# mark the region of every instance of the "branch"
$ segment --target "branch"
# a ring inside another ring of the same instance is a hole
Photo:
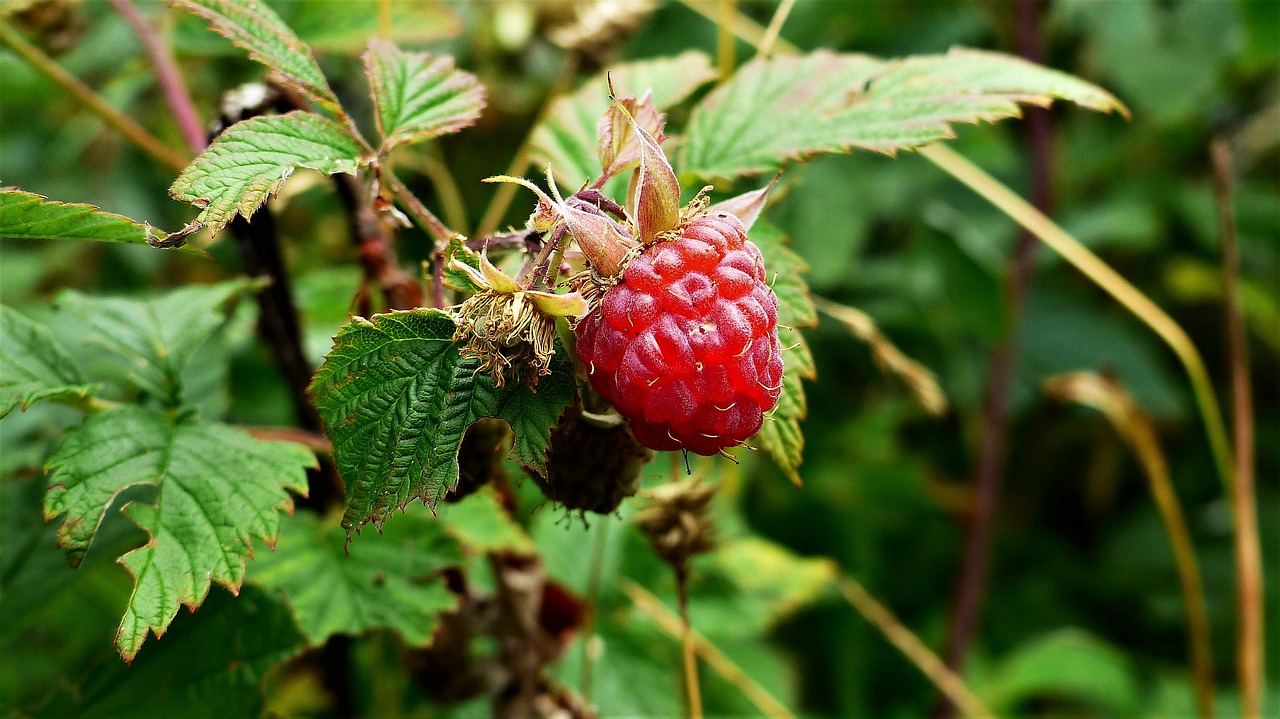
[[[368,191],[355,176],[339,174],[334,176],[340,198],[346,208],[353,242],[364,271],[366,282],[377,285],[382,291],[386,306],[392,309],[410,309],[422,305],[423,297],[420,283],[400,266],[396,251],[380,219],[370,203]]]
[[[174,120],[194,154],[199,154],[207,144],[206,134],[169,46],[161,40],[155,29],[142,14],[131,0],[110,0],[117,11],[134,29],[155,72],[160,87],[173,114]]]
[[[784,705],[750,677],[711,642],[695,630],[690,630],[690,638],[697,653],[712,670],[749,700],[761,714],[772,719],[795,719],[795,715]],[[683,624],[678,614],[666,607],[659,599],[631,580],[625,578],[620,580],[620,587],[638,610],[656,623],[660,629],[673,638],[680,639],[683,634]]]
[[[1033,274],[1035,237],[1024,229],[1019,234],[1005,282],[1005,312],[1003,332],[990,357],[983,403],[980,445],[974,479],[975,509],[970,526],[957,585],[953,616],[947,641],[946,662],[952,670],[961,673],[983,612],[993,537],[1002,481],[1006,470],[1009,429],[1009,397],[1015,369],[1015,352],[1025,302]],[[1030,164],[1030,195],[1036,208],[1045,214],[1051,211],[1051,129],[1049,111],[1044,108],[1030,108],[1025,111],[1025,138]],[[1017,0],[1017,41],[1020,56],[1039,65],[1042,61],[1037,0]]]
[[[34,46],[29,43],[4,20],[0,18],[0,40],[40,73],[61,87],[129,141],[161,163],[178,172],[186,168],[188,159],[163,143],[132,119],[123,114]]]
[[[878,602],[852,577],[844,576],[839,581],[839,590],[848,602],[935,685],[965,715],[972,718],[995,719],[992,714],[956,673],[951,670],[909,629],[903,625],[891,611]]]
[[[1235,522],[1235,551],[1237,570],[1239,620],[1237,638],[1239,677],[1244,716],[1248,719],[1261,718],[1265,652],[1264,647],[1263,576],[1254,475],[1255,446],[1247,342],[1239,296],[1239,260],[1232,192],[1232,161],[1230,145],[1219,137],[1212,143],[1212,162],[1223,252],[1224,289],[1228,352],[1233,395],[1233,425],[1235,437],[1235,479],[1232,505]]]

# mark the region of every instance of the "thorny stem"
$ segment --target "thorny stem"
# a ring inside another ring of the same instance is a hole
[[[702,719],[702,708],[697,665],[692,628],[688,610],[688,567],[675,567],[679,612],[681,624],[681,639],[685,685],[690,719]]]
[[[301,324],[280,247],[273,215],[265,205],[255,213],[252,222],[238,216],[229,226],[241,258],[244,272],[250,276],[268,276],[272,282],[256,295],[259,312],[259,326],[261,335],[279,366],[287,387],[296,419],[303,430],[313,434],[323,434],[323,422],[306,392],[314,371],[302,347]],[[309,475],[309,494],[299,504],[323,511],[342,502],[345,497],[344,486],[332,462],[322,461],[318,472]]]
[[[1184,330],[1162,309],[1097,256],[1042,213],[961,155],[941,143],[920,148],[920,154],[986,199],[1037,237],[1085,275],[1146,324],[1172,349],[1185,368],[1201,413],[1218,472],[1228,490],[1234,498],[1233,461],[1222,416],[1206,368],[1198,351]]]
[[[771,719],[795,719],[794,714],[776,698],[748,675],[712,643],[693,629],[689,634],[698,656],[704,660],[709,668],[741,693],[762,715]],[[684,625],[678,614],[666,607],[659,599],[631,580],[622,579],[619,586],[638,610],[656,623],[660,629],[673,638],[682,638],[684,630]]]
[[[954,610],[945,655],[949,668],[961,673],[982,615],[1001,484],[1006,470],[1009,427],[1009,395],[1015,369],[1014,352],[1026,297],[1032,280],[1035,240],[1031,233],[1024,230],[1019,233],[1005,286],[1005,312],[1003,333],[990,358],[982,415],[981,437],[974,482],[975,510],[970,524],[956,590]],[[1026,112],[1025,132],[1030,164],[1030,195],[1036,208],[1045,214],[1051,210],[1051,130],[1049,112],[1043,108],[1029,108]],[[1017,0],[1017,34],[1020,55],[1034,64],[1042,61],[1037,0]]]
[[[466,204],[459,186],[447,163],[429,155],[420,153],[409,157],[412,167],[420,172],[432,182],[442,208],[442,213],[448,225],[455,228],[463,235],[469,234],[470,229],[468,224]],[[401,164],[406,164],[402,159]]]
[[[375,284],[382,290],[386,305],[393,309],[408,309],[422,305],[422,289],[416,279],[401,267],[394,246],[379,217],[370,204],[365,186],[354,176],[343,174],[334,175],[340,197],[347,211],[352,240],[363,268],[366,282]]]
[[[40,73],[61,87],[129,141],[161,163],[178,172],[186,168],[188,159],[159,140],[139,124],[110,105],[106,101],[34,46],[28,42],[5,20],[0,19],[0,40]]]
[[[839,590],[849,603],[934,684],[965,716],[973,718],[994,719],[992,714],[956,673],[950,669],[909,629],[902,624],[893,613],[877,601],[853,577],[843,576],[839,581]]]
[[[440,220],[399,180],[388,166],[381,174],[380,179],[383,185],[388,188],[414,221],[435,240],[438,246],[444,246],[455,233]]]
[[[1238,671],[1244,718],[1256,719],[1262,716],[1262,697],[1264,681],[1264,656],[1263,573],[1256,502],[1254,468],[1255,445],[1247,342],[1239,296],[1239,259],[1232,193],[1232,161],[1230,145],[1223,138],[1215,138],[1211,147],[1215,195],[1218,207],[1221,240],[1223,248],[1224,292],[1228,350],[1232,388],[1233,422],[1235,445],[1235,479],[1232,505],[1235,517],[1235,554],[1237,569],[1237,600],[1239,616],[1237,631]]]
[[[193,153],[199,154],[207,144],[206,134],[185,83],[178,69],[172,50],[159,36],[155,28],[142,14],[132,0],[110,0],[115,9],[135,31],[155,72],[158,83],[173,115],[174,120]]]

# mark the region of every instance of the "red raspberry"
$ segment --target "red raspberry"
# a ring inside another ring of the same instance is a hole
[[[697,217],[684,227],[680,238],[652,244],[625,266],[618,283],[607,291],[598,306],[577,323],[577,352],[588,369],[591,386],[628,420],[639,443],[657,450],[685,449],[706,456],[745,441],[761,429],[764,413],[775,407],[781,391],[783,364],[777,329],[777,297],[765,281],[764,263],[759,249],[747,239],[742,223],[730,214]]]

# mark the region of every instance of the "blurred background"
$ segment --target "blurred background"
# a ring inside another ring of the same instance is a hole
[[[1229,513],[1187,382],[1174,356],[1148,329],[1047,249],[1035,246],[1011,341],[1009,277],[1019,231],[1012,221],[922,158],[857,152],[792,167],[768,216],[810,264],[813,293],[866,311],[902,350],[935,373],[952,407],[944,417],[929,417],[843,326],[827,317],[810,333],[819,379],[810,386],[802,490],[761,457],[712,470],[726,485],[728,534],[759,535],[803,557],[828,557],[889,606],[931,647],[946,649],[972,526],[993,353],[1008,341],[1007,439],[994,516],[983,605],[968,653],[965,673],[991,705],[1032,716],[1192,716],[1183,608],[1171,552],[1139,464],[1103,414],[1045,396],[1045,379],[1074,370],[1113,376],[1153,420],[1194,540],[1212,628],[1220,717],[1239,715],[1234,683],[1235,589]],[[799,0],[780,36],[801,49],[829,48],[892,57],[966,46],[1017,53],[1038,47],[1043,63],[1110,89],[1132,110],[1132,120],[1062,106],[1033,121],[963,128],[951,146],[1047,211],[1182,324],[1202,352],[1229,414],[1222,258],[1209,145],[1223,137],[1234,150],[1241,293],[1253,375],[1259,504],[1268,591],[1269,709],[1280,712],[1280,213],[1280,4],[1271,0],[955,0]],[[505,172],[549,95],[612,63],[698,50],[717,57],[716,22],[682,2],[410,2],[394,33],[402,44],[455,55],[490,91],[481,124],[399,161],[415,190],[456,228],[476,229],[494,192],[479,179]],[[938,691],[836,595],[816,595],[758,623],[745,595],[706,601],[695,624],[798,713],[817,716],[920,717],[938,708]],[[11,53],[0,51],[0,182],[66,201],[87,202],[172,230],[190,219],[189,208],[166,197],[172,174],[130,146]],[[0,617],[27,617],[0,634],[0,697],[70,680],[113,658],[109,645],[128,574],[108,562],[76,575],[74,592],[15,585],[13,566],[1,574]],[[230,277],[240,266],[230,242],[210,246],[216,265],[130,246],[6,242],[0,245],[0,300],[56,324],[50,302],[61,289],[124,294]],[[19,2],[23,29],[60,64],[176,148],[183,145],[133,33],[104,2]],[[274,205],[314,363],[324,355],[359,280],[342,211],[327,182],[300,173]],[[202,367],[205,411],[239,424],[283,425],[293,421],[287,391],[254,333],[249,312]],[[368,108],[357,55],[377,23],[366,7],[323,0],[270,2],[313,47],[345,105]],[[45,407],[0,421],[1,524],[35,532],[38,465],[74,413]],[[681,705],[670,658],[633,632],[604,657],[594,699],[607,715],[661,715]],[[224,90],[261,77],[261,69],[193,18],[143,3],[171,37],[203,119],[214,119]],[[626,517],[593,521],[589,530],[541,509],[528,520],[554,574],[571,586],[581,583],[581,534],[606,531]],[[619,572],[670,595],[636,538],[614,532]],[[725,714],[752,712],[725,688],[708,679],[709,704]],[[407,231],[400,252],[407,263],[426,257],[426,239]],[[766,25],[777,3],[737,1],[742,14]],[[503,220],[521,226],[530,206],[520,197]],[[282,689],[275,712],[306,714]],[[740,40],[732,50],[741,63],[755,50]],[[650,704],[650,693],[674,693],[674,704]],[[670,114],[675,128],[687,117],[687,103]],[[52,552],[47,576],[66,574]],[[537,506],[537,489],[525,482],[529,508]]]

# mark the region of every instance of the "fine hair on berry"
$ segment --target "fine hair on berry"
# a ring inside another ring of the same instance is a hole
[[[670,238],[654,243],[630,260],[593,309],[576,325],[577,351],[588,371],[590,385],[628,420],[639,443],[657,450],[686,450],[706,456],[740,444],[760,430],[766,413],[777,404],[782,385],[783,363],[777,328],[778,299],[766,282],[764,263],[759,249],[747,239],[742,223],[730,213],[696,216]]]

